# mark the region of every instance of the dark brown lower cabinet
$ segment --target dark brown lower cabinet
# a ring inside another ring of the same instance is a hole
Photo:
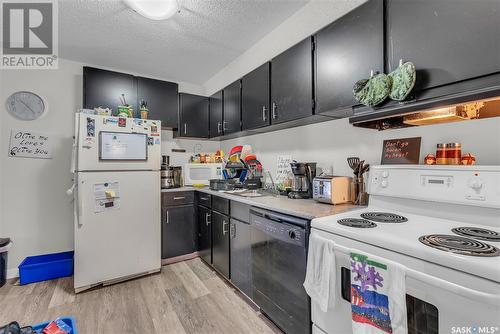
[[[228,216],[219,213],[213,210],[211,214],[212,236],[212,263],[214,268],[221,274],[228,279],[230,278],[230,220]]]
[[[195,252],[197,249],[195,213],[194,206],[190,203],[189,205],[172,207],[162,207],[162,259],[170,258]]]
[[[212,264],[212,235],[211,214],[211,210],[201,205],[198,205],[197,210],[198,232],[198,253],[201,258],[208,264]]]

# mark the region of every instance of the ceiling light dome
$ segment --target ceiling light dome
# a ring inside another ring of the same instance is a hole
[[[177,0],[124,0],[125,3],[132,9],[141,15],[149,19],[154,20],[164,20],[169,18],[173,16],[179,9],[178,5]]]

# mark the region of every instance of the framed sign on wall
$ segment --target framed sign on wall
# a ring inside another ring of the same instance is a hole
[[[9,149],[8,153],[9,157],[37,158],[44,159],[52,159],[52,150],[50,137],[48,135],[24,130],[13,130],[11,132]]]
[[[383,148],[381,160],[381,165],[388,164],[418,164],[419,162],[420,155],[421,137],[414,137],[410,138],[404,138],[384,140],[383,144]]]

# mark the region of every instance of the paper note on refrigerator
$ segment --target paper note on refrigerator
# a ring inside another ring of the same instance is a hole
[[[95,208],[94,212],[97,213],[105,212],[106,211],[120,208],[119,187],[119,182],[107,182],[105,183],[94,184],[94,192]]]

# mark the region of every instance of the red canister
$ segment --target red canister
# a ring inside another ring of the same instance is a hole
[[[461,147],[461,143],[448,143],[446,146],[446,150],[447,164],[452,165],[459,165],[461,164],[462,156]]]

